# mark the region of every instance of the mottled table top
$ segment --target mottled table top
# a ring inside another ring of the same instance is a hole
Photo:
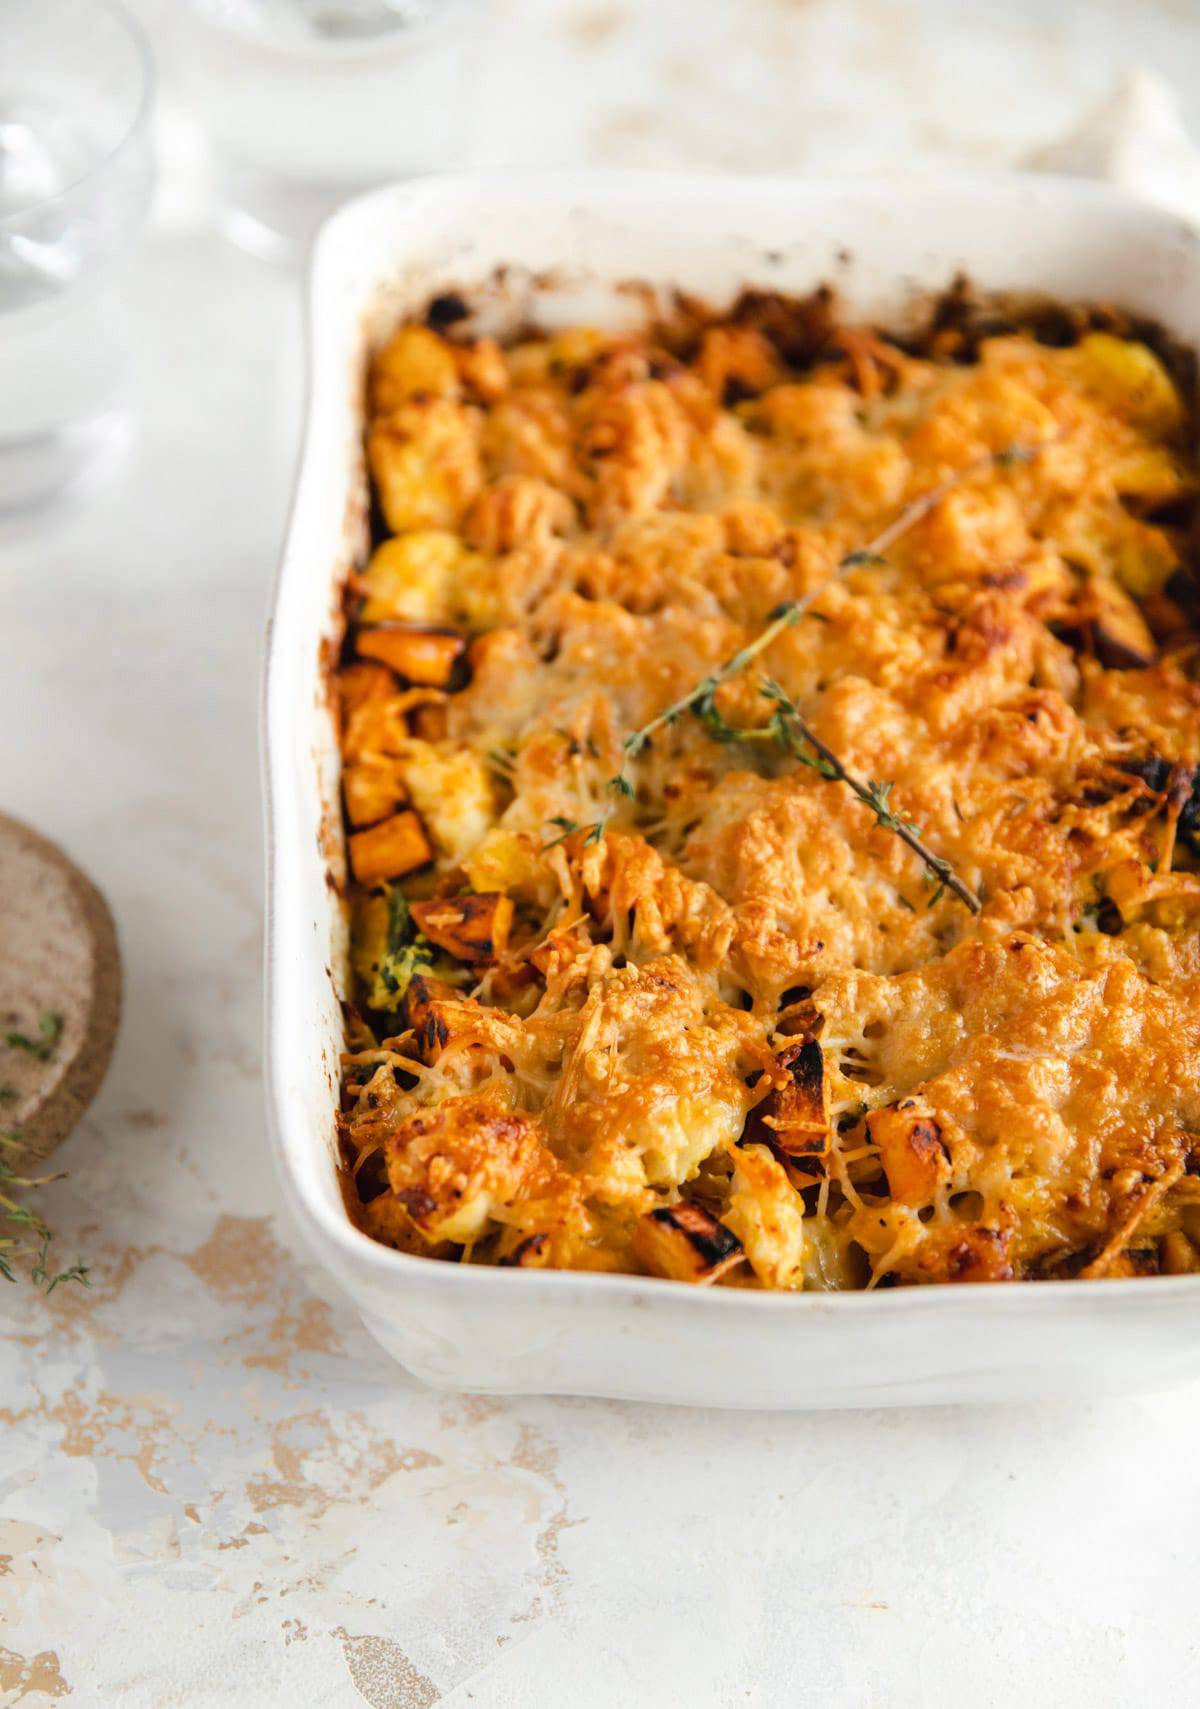
[[[122,1705],[124,1709],[354,1709],[549,1709],[928,1706],[1195,1702],[1200,1692],[1193,1591],[1200,1565],[1199,1389],[1101,1404],[791,1417],[684,1412],[579,1400],[481,1400],[424,1392],[389,1366],[304,1250],[282,1206],[264,1138],[260,1065],[261,848],[256,748],[259,641],[288,495],[300,410],[299,313],[294,282],[231,251],[206,226],[169,102],[164,196],[139,269],[141,430],[122,470],[37,529],[0,533],[0,674],[7,704],[3,804],[61,840],[103,886],[116,911],[127,971],[126,1014],[113,1068],[95,1109],[60,1155],[69,1177],[45,1193],[64,1255],[91,1264],[92,1290],[5,1291],[10,1333],[0,1348],[0,1705]],[[762,167],[1006,162],[1070,121],[1135,57],[1200,86],[1200,33],[1183,6],[1076,6],[907,4],[900,0],[696,0],[687,6],[500,0],[483,115],[484,158]]]

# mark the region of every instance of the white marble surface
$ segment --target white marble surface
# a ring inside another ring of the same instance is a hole
[[[93,1290],[5,1291],[8,1332],[0,1356],[0,1705],[146,1708],[370,1709],[650,1709],[1088,1706],[1200,1702],[1200,1646],[1192,1603],[1200,1556],[1199,1389],[1097,1405],[793,1417],[691,1413],[571,1400],[486,1401],[421,1392],[387,1365],[301,1248],[282,1208],[264,1141],[259,1062],[261,887],[255,702],[261,630],[288,491],[300,407],[295,283],[227,249],[207,225],[182,123],[167,107],[167,180],[138,276],[141,430],[123,467],[37,528],[0,533],[0,662],[4,715],[3,804],[64,841],[110,895],[129,967],[127,1013],[114,1067],[93,1114],[61,1155],[70,1176],[45,1195],[65,1251],[92,1264]],[[763,167],[1007,162],[1071,123],[1136,58],[1200,89],[1200,28],[1185,5],[900,4],[900,0],[694,0],[687,6],[500,0],[483,105],[484,158]],[[142,0],[155,28],[171,0]]]

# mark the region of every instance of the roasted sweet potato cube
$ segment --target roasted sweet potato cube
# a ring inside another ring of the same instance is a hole
[[[342,781],[347,814],[353,826],[362,827],[378,823],[407,801],[408,795],[396,765],[365,762],[345,768]]]
[[[431,941],[459,960],[475,963],[493,960],[504,952],[512,922],[513,906],[511,899],[501,893],[467,894],[456,898],[411,903],[411,913],[418,930]]]
[[[706,1210],[696,1204],[682,1203],[658,1209],[640,1217],[632,1243],[634,1256],[652,1274],[674,1280],[703,1284],[712,1282],[743,1260],[743,1250],[736,1236]]]
[[[358,882],[368,886],[400,877],[429,863],[435,855],[418,813],[406,808],[381,823],[349,836],[349,849],[352,868]]]
[[[870,1138],[878,1147],[892,1198],[904,1204],[923,1205],[931,1201],[940,1182],[948,1177],[950,1163],[949,1154],[939,1123],[911,1099],[900,1105],[875,1111],[866,1117]]]
[[[400,624],[386,624],[358,631],[356,644],[360,657],[380,661],[409,682],[421,686],[444,687],[449,683],[456,663],[465,650],[465,638],[456,630],[425,628]]]
[[[750,1114],[743,1139],[748,1142],[765,1143],[790,1156],[823,1156],[830,1150],[831,1126],[828,1109],[828,1096],[823,1054],[819,1043],[813,1038],[798,1038],[779,1053],[776,1061],[788,1074],[788,1084],[774,1088]]]
[[[348,721],[355,711],[364,705],[386,701],[396,693],[395,681],[390,672],[379,664],[360,662],[346,667],[337,674],[336,684],[343,720]]]

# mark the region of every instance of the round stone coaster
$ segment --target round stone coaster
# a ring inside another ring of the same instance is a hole
[[[91,1101],[107,1070],[118,1025],[121,987],[120,957],[112,914],[99,891],[60,848],[16,820],[0,815],[0,1130],[19,1138],[28,1156],[44,1157],[69,1134]]]

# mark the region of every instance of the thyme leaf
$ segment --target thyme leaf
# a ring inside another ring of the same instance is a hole
[[[51,1274],[48,1262],[48,1253],[52,1237],[48,1232],[44,1235],[38,1256],[31,1271],[31,1280],[37,1285],[43,1287],[47,1296],[53,1293],[57,1286],[65,1282],[74,1281],[85,1287],[90,1287],[90,1269],[78,1261],[67,1269]]]
[[[579,829],[578,823],[565,815],[555,815],[545,823],[559,827],[561,834],[547,842],[543,847],[547,849],[558,846],[565,841],[567,836]]]
[[[981,911],[981,899],[924,843],[912,822],[893,813],[888,803],[893,784],[863,782],[848,772],[836,754],[817,738],[779,684],[769,683],[763,692],[776,703],[776,711],[765,731],[730,726],[716,707],[715,694],[722,684],[739,674],[787,630],[800,621],[831,584],[852,568],[885,566],[889,549],[965,481],[987,470],[1029,463],[1064,436],[1062,430],[1033,445],[1013,444],[974,459],[906,504],[889,524],[863,546],[843,555],[833,576],[808,593],[774,607],[760,633],[643,726],[623,738],[621,770],[607,783],[612,794],[628,798],[635,794],[627,769],[660,729],[673,726],[685,713],[692,713],[718,742],[772,739],[797,762],[818,771],[825,779],[843,781],[876,816],[879,823],[899,836],[917,854],[940,887],[950,889],[973,912]],[[604,836],[611,813],[602,813],[590,828],[586,844],[600,843]]]
[[[60,1038],[63,1023],[61,1013],[46,1009],[39,1017],[39,1037],[35,1039],[20,1030],[9,1029],[4,1034],[4,1042],[11,1047],[23,1051],[41,1061],[50,1060]]]
[[[894,783],[860,779],[849,770],[837,754],[817,736],[794,702],[777,682],[764,683],[761,693],[777,707],[771,724],[781,745],[803,764],[809,765],[827,779],[844,783],[875,816],[878,824],[897,835],[922,861],[937,888],[928,906],[932,906],[947,888],[975,914],[983,905],[974,891],[954,872],[949,862],[929,848],[922,838],[919,828],[891,805]]]
[[[61,1282],[75,1281],[90,1287],[88,1268],[79,1262],[53,1274],[47,1260],[53,1234],[43,1217],[10,1195],[13,1190],[36,1188],[62,1178],[61,1172],[39,1177],[22,1174],[19,1166],[0,1156],[0,1223],[7,1231],[0,1239],[0,1277],[15,1284],[18,1279],[13,1260],[24,1250],[20,1236],[31,1234],[42,1243],[29,1271],[30,1280],[49,1295]],[[25,1149],[22,1136],[17,1130],[0,1130],[0,1147],[18,1153]]]

